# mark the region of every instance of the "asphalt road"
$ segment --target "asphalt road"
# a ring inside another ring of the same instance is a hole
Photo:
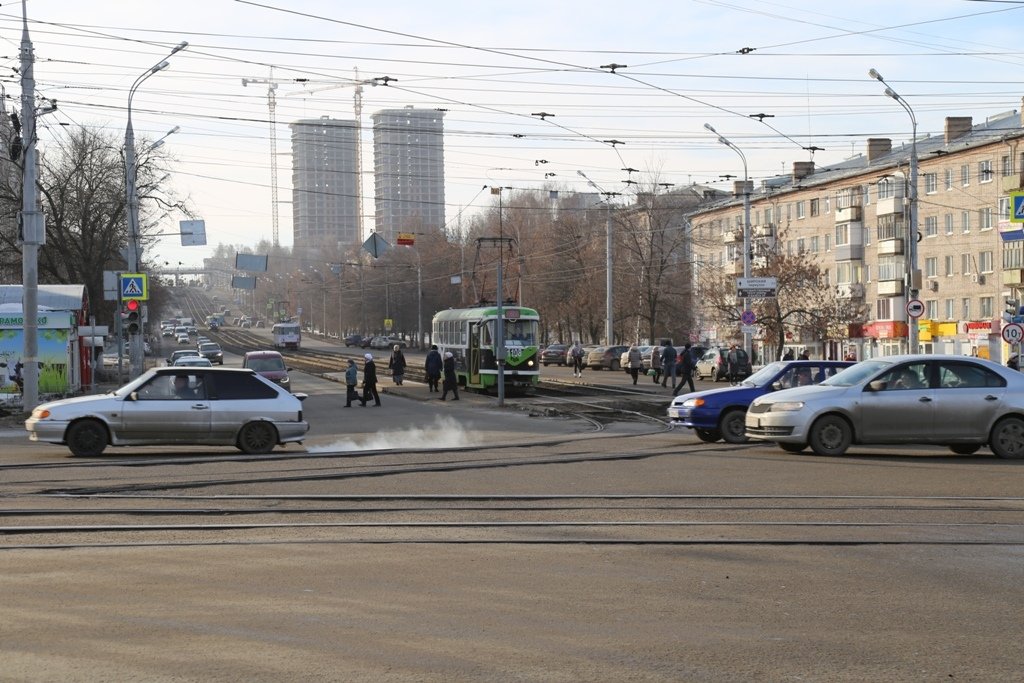
[[[856,681],[1019,680],[1024,660],[1019,646],[1024,608],[1024,499],[1020,498],[1021,463],[924,449],[853,449],[841,459],[787,454],[771,446],[708,444],[642,419],[595,419],[570,399],[551,412],[513,401],[499,410],[492,399],[468,395],[458,403],[435,401],[422,385],[387,386],[382,408],[345,408],[337,384],[302,375],[295,386],[309,393],[310,440],[266,457],[241,457],[231,449],[115,449],[97,460],[68,459],[66,449],[30,444],[14,431],[0,437],[5,520],[0,548],[0,646],[3,680],[278,681],[282,680],[449,681]],[[653,386],[650,401],[668,400]]]

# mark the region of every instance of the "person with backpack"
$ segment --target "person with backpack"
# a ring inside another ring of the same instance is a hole
[[[685,381],[688,385],[690,394],[696,391],[693,380],[693,375],[695,367],[695,362],[690,342],[686,342],[679,356],[677,364],[679,371],[679,380],[678,385],[674,385],[673,390],[673,396],[677,396]]]
[[[574,377],[582,377],[582,372],[584,365],[584,351],[579,341],[576,341],[570,351],[570,355],[573,363]]]

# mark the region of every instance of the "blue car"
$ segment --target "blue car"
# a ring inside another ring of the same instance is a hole
[[[757,398],[767,393],[781,389],[816,384],[855,363],[850,361],[801,360],[771,362],[746,379],[739,385],[685,394],[674,398],[668,409],[668,415],[673,426],[683,426],[693,429],[698,438],[708,443],[723,440],[729,443],[743,443],[747,441],[745,430],[745,417],[748,406]]]

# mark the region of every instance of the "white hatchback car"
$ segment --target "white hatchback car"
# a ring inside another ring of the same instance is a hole
[[[67,445],[74,456],[99,456],[110,445],[217,445],[234,446],[246,453],[255,454],[269,453],[276,445],[302,441],[310,426],[303,418],[302,403],[306,394],[292,394],[250,370],[233,368],[191,367],[163,367],[152,369],[115,391],[99,395],[82,396],[46,403],[35,408],[25,424],[31,440]]]

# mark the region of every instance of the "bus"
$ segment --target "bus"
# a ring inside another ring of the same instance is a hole
[[[439,312],[432,319],[433,340],[442,353],[451,352],[455,357],[458,382],[465,387],[489,390],[496,388],[498,376],[497,350],[498,346],[497,337],[498,310],[497,305],[464,309],[451,309]],[[505,354],[504,387],[531,392],[539,382],[538,330],[539,316],[536,310],[516,305],[510,305],[502,308]]]
[[[272,332],[273,340],[273,344],[275,348],[299,349],[301,344],[301,333],[299,324],[296,322],[281,322],[273,325]]]

